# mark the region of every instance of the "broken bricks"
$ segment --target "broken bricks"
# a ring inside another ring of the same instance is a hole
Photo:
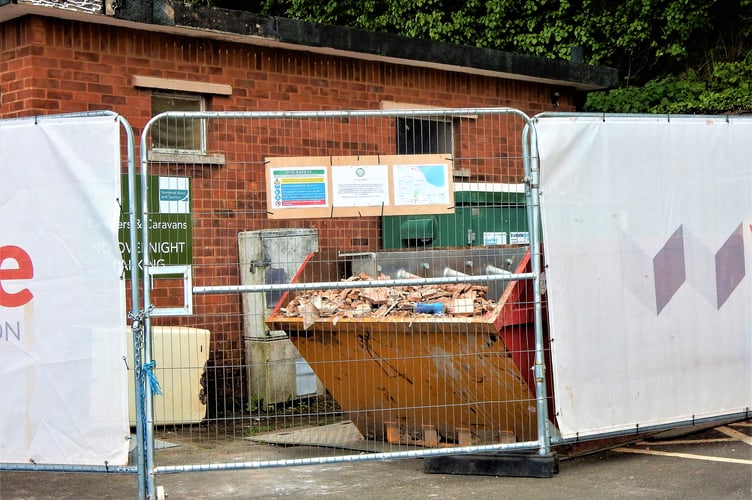
[[[480,316],[492,310],[496,306],[495,302],[486,298],[488,287],[474,284],[410,285],[405,286],[357,288],[357,281],[369,281],[373,279],[365,273],[343,280],[354,284],[353,288],[299,292],[287,305],[279,310],[280,314],[287,317],[302,317],[308,326],[320,318],[337,318],[394,317],[402,317],[425,316],[415,311],[415,303],[442,303],[445,315],[463,317]],[[387,278],[382,275],[380,279]]]

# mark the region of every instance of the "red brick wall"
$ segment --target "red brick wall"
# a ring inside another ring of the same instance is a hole
[[[2,93],[1,118],[106,109],[121,113],[137,131],[150,117],[150,90],[133,88],[130,76],[139,75],[227,84],[233,86],[233,96],[212,98],[211,111],[262,110],[376,109],[383,100],[452,107],[510,106],[531,114],[553,109],[550,100],[551,87],[544,85],[350,59],[155,33],[32,16],[3,23],[0,30],[0,82]],[[560,111],[573,111],[573,95],[565,89],[556,89],[562,92]]]
[[[514,107],[530,115],[553,109],[550,100],[551,86],[307,53],[177,36],[33,16],[27,16],[0,25],[0,118],[112,109],[126,118],[138,136],[151,115],[151,89],[133,87],[132,75],[231,85],[232,96],[213,95],[207,102],[208,111],[245,111],[377,109],[383,101],[450,107]],[[301,143],[271,145],[268,131],[257,131],[241,137],[222,137],[228,162],[224,167],[195,168],[185,167],[178,174],[192,176],[194,211],[212,215],[194,218],[195,285],[237,284],[237,231],[280,226],[266,219],[263,174],[243,174],[250,166],[236,163],[233,154],[265,142],[268,153],[289,156],[324,154],[349,154],[345,141],[316,150]],[[243,343],[239,296],[196,296],[196,314],[189,325],[212,330],[212,363],[234,380],[242,378]],[[284,227],[317,227],[322,247],[351,251],[373,251],[381,247],[381,229],[379,217],[286,221]],[[460,127],[455,141],[460,148],[475,147],[475,154],[461,149],[460,156],[477,156],[480,150],[498,148],[507,138],[499,137],[493,145],[459,139],[464,132]],[[155,304],[170,300],[177,290],[164,285],[154,291]],[[561,95],[560,111],[574,111],[572,91],[557,88]],[[222,379],[213,384],[219,400],[228,400],[222,393],[235,383]],[[473,181],[499,181],[481,168]],[[384,140],[393,140],[394,132],[386,131]],[[264,158],[252,158],[257,167]],[[174,172],[177,167],[162,166]],[[221,136],[221,129],[211,131]]]

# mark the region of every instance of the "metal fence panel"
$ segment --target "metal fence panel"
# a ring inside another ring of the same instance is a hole
[[[146,398],[148,429],[158,441],[185,445],[147,453],[147,466],[157,473],[243,468],[423,456],[478,450],[548,448],[539,280],[538,237],[536,175],[527,116],[513,109],[431,110],[249,113],[163,113],[149,122],[141,138],[143,223],[140,259],[145,273],[146,359],[156,361],[154,373],[165,394]]]
[[[109,241],[110,232],[114,236],[116,220],[108,221],[109,212],[119,201],[122,211],[121,219],[134,223],[136,209],[116,195],[109,199],[110,190],[117,189],[117,176],[122,173],[123,191],[135,194],[135,145],[133,131],[125,118],[111,112],[104,111],[14,119],[5,122],[15,129],[17,144],[5,148],[5,161],[14,162],[20,151],[34,168],[18,169],[20,182],[9,183],[17,192],[4,202],[7,214],[24,221],[18,207],[35,207],[39,212],[30,239],[24,236],[29,226],[16,233],[6,225],[6,236],[31,243],[42,234],[42,239],[32,253],[36,261],[20,262],[15,254],[10,256],[19,270],[28,266],[29,272],[5,274],[4,279],[24,279],[30,306],[23,311],[24,329],[16,328],[20,348],[14,355],[26,368],[18,370],[6,363],[6,368],[23,374],[18,381],[19,387],[27,387],[26,399],[7,398],[6,404],[20,405],[27,418],[17,420],[8,412],[9,429],[26,440],[28,457],[23,463],[0,463],[0,470],[129,473],[146,477],[143,462],[126,463],[129,437],[127,425],[120,435],[124,394],[101,385],[109,383],[119,386],[118,367],[139,366],[139,357],[118,359],[126,326],[115,327],[121,306],[117,283],[117,241]],[[141,303],[138,271],[131,274],[130,305]],[[56,217],[50,209],[56,198],[64,198],[66,206]],[[88,151],[82,151],[81,145],[85,140],[98,141]],[[93,299],[105,301],[97,311],[91,311]],[[131,245],[138,239],[135,230],[125,237]],[[97,401],[107,389],[111,391],[111,400]],[[54,390],[59,400],[45,396],[45,390]],[[142,427],[138,425],[136,441],[143,440]],[[114,165],[119,170],[108,172],[99,169]],[[40,176],[38,171],[50,168],[49,176]],[[24,145],[30,141],[38,147],[35,151]],[[145,492],[145,479],[140,482],[142,497]],[[61,456],[59,463],[44,457]],[[59,348],[52,351],[45,347],[53,344]],[[49,197],[41,205],[39,196]],[[82,310],[88,320],[80,318]],[[38,251],[49,246],[49,252]]]

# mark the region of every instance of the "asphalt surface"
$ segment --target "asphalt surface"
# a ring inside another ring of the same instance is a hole
[[[466,475],[426,474],[423,459],[379,461],[247,470],[166,474],[157,476],[155,484],[163,486],[168,499],[226,499],[316,496],[347,499],[458,499],[481,498],[548,499],[710,499],[749,500],[752,496],[752,419],[670,439],[640,441],[624,447],[560,461],[558,474],[550,478],[501,477]],[[108,474],[29,472],[0,472],[0,499],[118,499],[137,498],[136,478],[132,475]],[[191,452],[181,447],[157,451],[157,463],[191,463]],[[229,446],[216,450],[217,462],[236,459],[238,451]],[[275,458],[294,457],[295,447],[269,447]]]

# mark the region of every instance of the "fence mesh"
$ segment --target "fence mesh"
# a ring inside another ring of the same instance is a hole
[[[145,222],[148,228],[147,296],[155,307],[150,321],[156,377],[164,394],[153,398],[156,439],[182,447],[157,446],[157,465],[216,462],[218,453],[231,462],[440,449],[501,444],[511,447],[538,440],[534,373],[535,344],[533,283],[530,274],[530,214],[526,208],[523,131],[528,119],[513,110],[426,110],[418,111],[250,114],[168,113],[157,118],[141,142],[149,147]]]

